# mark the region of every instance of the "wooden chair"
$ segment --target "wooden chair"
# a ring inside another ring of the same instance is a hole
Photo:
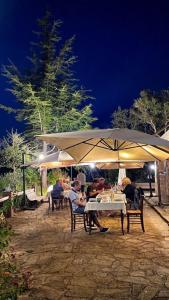
[[[139,208],[137,209],[127,209],[127,232],[129,233],[130,228],[130,224],[141,224],[141,226],[144,233],[145,231],[144,227],[143,210],[143,206],[144,196],[140,196],[139,204]]]
[[[83,224],[83,226],[86,232],[88,231],[87,228],[88,218],[88,214],[86,213],[82,214],[74,212],[72,207],[72,203],[70,199],[67,200],[69,200],[69,204],[71,216],[71,232],[75,231],[76,227],[76,224]]]
[[[63,203],[64,197],[62,196],[59,198],[57,198],[51,195],[52,203],[52,211],[54,211],[54,205],[56,205],[56,209],[61,209],[59,208],[63,209]]]

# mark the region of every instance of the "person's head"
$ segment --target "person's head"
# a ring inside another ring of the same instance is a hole
[[[94,179],[92,183],[92,186],[95,188],[97,188],[98,184],[99,184],[98,179]]]
[[[131,184],[135,187],[137,186],[135,180],[131,180]]]
[[[60,178],[56,180],[56,184],[62,184],[62,178]]]
[[[105,179],[102,177],[100,178],[99,179],[99,183],[104,184],[105,183]]]
[[[78,173],[79,172],[80,173],[84,173],[82,169],[79,169]]]
[[[131,184],[131,182],[130,178],[126,177],[122,179],[122,186],[128,186],[126,185]]]
[[[81,189],[81,185],[79,181],[75,180],[72,184],[73,189],[77,191],[79,191]]]

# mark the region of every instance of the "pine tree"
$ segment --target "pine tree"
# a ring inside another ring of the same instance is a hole
[[[60,20],[54,21],[48,11],[45,16],[38,21],[39,32],[35,32],[37,37],[36,42],[32,43],[32,48],[29,60],[30,64],[26,71],[21,74],[16,66],[12,62],[9,66],[4,66],[3,75],[6,76],[11,85],[10,92],[15,96],[17,101],[21,104],[21,108],[16,110],[2,105],[0,107],[8,112],[15,112],[17,120],[26,122],[26,132],[27,136],[31,137],[37,134],[42,134],[52,132],[89,128],[91,123],[96,119],[92,117],[92,109],[91,105],[84,105],[84,101],[91,98],[83,88],[79,88],[73,74],[72,67],[77,58],[72,53],[72,46],[75,38],[73,37],[63,42],[59,33],[61,22]]]
[[[84,101],[91,98],[84,89],[78,86],[78,81],[74,79],[74,75],[72,67],[76,61],[76,57],[72,53],[74,36],[63,42],[59,32],[62,22],[59,20],[54,20],[48,11],[43,18],[38,20],[38,25],[39,31],[35,32],[36,40],[32,45],[31,53],[27,70],[21,73],[15,65],[11,63],[3,68],[3,74],[8,80],[11,86],[10,91],[15,97],[20,104],[20,108],[18,110],[0,104],[0,108],[10,113],[15,113],[17,121],[25,121],[26,127],[25,134],[27,138],[31,139],[35,134],[43,134],[52,132],[67,131],[90,128],[92,122],[96,120],[92,115],[92,109],[91,104],[85,105]],[[46,155],[47,146],[45,142],[43,144],[43,151]],[[44,185],[46,180],[45,178]]]

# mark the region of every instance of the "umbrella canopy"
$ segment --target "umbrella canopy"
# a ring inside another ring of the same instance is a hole
[[[59,149],[64,150],[72,156],[76,162],[80,163],[82,162],[86,162],[125,161],[145,161],[164,160],[169,158],[169,142],[161,138],[155,136],[149,135],[139,131],[134,130],[130,130],[125,128],[126,129],[105,129],[81,131],[70,132],[49,134],[37,136],[40,140],[45,141],[50,144],[56,145]]]
[[[143,168],[144,164],[143,162],[109,162],[107,163],[96,163],[96,167],[100,169],[105,169],[109,170],[114,169],[134,169]]]
[[[25,165],[25,166],[38,167],[53,168],[57,168],[70,166],[76,163],[72,157],[67,153],[63,151],[58,151],[48,155],[41,159],[42,158],[39,158],[26,164]]]

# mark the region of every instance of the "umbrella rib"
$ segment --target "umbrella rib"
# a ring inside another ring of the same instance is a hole
[[[168,154],[169,154],[169,151],[166,150],[158,146],[154,145],[153,147],[157,148],[158,150],[163,151]]]
[[[100,139],[96,144],[96,145],[93,145],[93,147],[80,159],[79,164],[92,150],[96,147],[97,147],[97,144],[100,143]]]
[[[87,145],[93,146],[94,145],[87,142],[81,142]],[[99,148],[106,149],[107,151],[107,148],[102,146],[97,146],[99,145],[95,146]]]
[[[127,147],[129,148],[117,149],[120,150],[127,150],[137,148],[144,146],[147,146],[147,144],[143,145],[145,144],[141,145],[140,145],[136,144],[139,146]]]
[[[117,150],[119,150],[126,142],[127,141],[123,141],[118,147]]]
[[[104,144],[106,146],[111,150],[114,151],[115,149],[110,146],[104,139],[101,139],[100,143]]]
[[[140,146],[141,148],[153,157],[157,160],[160,160],[158,158],[149,151],[148,150],[143,148],[143,146]]]
[[[67,150],[73,147],[77,146],[81,144],[89,141],[93,139],[91,138],[89,139],[88,139],[78,143],[65,148],[62,150]]]

